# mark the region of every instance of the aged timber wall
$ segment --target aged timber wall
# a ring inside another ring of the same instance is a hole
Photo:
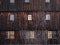
[[[60,21],[60,12],[1,12],[0,15],[0,22],[1,20],[0,25],[0,30],[44,30],[42,29],[46,30],[44,29],[53,30],[60,30],[59,26],[60,28],[59,24],[60,25],[59,19]],[[10,15],[10,14],[14,14],[14,22],[10,21],[10,17],[9,19]],[[49,21],[45,20],[46,18],[46,14],[50,14],[51,18]],[[28,15],[32,15],[32,20],[28,20]]]

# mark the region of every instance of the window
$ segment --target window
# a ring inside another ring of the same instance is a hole
[[[0,6],[2,3],[2,1],[0,0]]]
[[[6,31],[4,35],[3,34],[4,39],[8,39],[8,36]]]
[[[48,31],[48,38],[50,39],[54,38],[52,39],[56,39],[57,38],[56,31]]]
[[[34,39],[34,31],[27,31],[26,34],[26,39]]]
[[[10,0],[10,3],[15,3],[15,0]]]
[[[8,39],[14,39],[14,31],[7,31]]]
[[[56,31],[54,31],[52,32],[52,36],[55,40],[57,37]]]
[[[29,32],[26,32],[25,36],[26,34],[26,39],[29,39]]]
[[[50,14],[46,14],[46,20],[50,20]]]
[[[29,0],[25,0],[25,3],[29,3]]]
[[[14,21],[14,15],[12,15],[14,14],[10,15],[10,21]]]
[[[45,0],[46,3],[50,3],[50,0]]]
[[[28,20],[32,20],[32,15],[28,15]]]
[[[52,37],[52,31],[48,31],[48,38],[51,39]]]
[[[34,38],[34,31],[30,31],[30,32],[29,35],[30,33],[30,38]]]

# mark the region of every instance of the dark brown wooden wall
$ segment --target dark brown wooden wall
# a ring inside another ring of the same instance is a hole
[[[59,32],[60,28],[60,12],[57,11],[60,11],[60,0],[51,0],[51,2],[50,3],[46,3],[45,0],[30,0],[30,2],[29,3],[25,3],[24,0],[15,0],[15,4],[11,4],[10,5],[9,0],[0,0],[0,11],[3,11],[1,12],[0,13],[0,45],[1,43],[4,44],[2,43],[7,44],[20,44],[18,43],[23,44],[40,44],[44,45],[47,44],[45,45],[50,44],[55,44],[53,43],[58,44],[56,43],[60,44],[60,30]],[[15,39],[13,40],[8,39],[4,39],[4,35],[6,34],[6,31],[15,31]],[[48,30],[57,31],[57,39],[49,39],[47,38],[48,34],[47,35],[48,31]],[[26,39],[25,37],[25,33],[28,31],[35,31],[35,39]],[[44,19],[46,18],[46,14],[50,14],[51,16],[51,20],[47,21]],[[14,14],[14,22],[10,21],[9,18],[10,14]],[[28,21],[28,16],[29,14],[32,15],[32,20],[30,21]],[[6,11],[8,12],[3,12]]]
[[[36,30],[38,31],[34,31],[34,38],[28,39],[26,37],[26,32],[30,32],[29,31],[23,30],[21,31],[14,31],[15,38],[13,39],[7,39],[3,36],[5,36],[7,31],[0,31],[0,44],[41,44],[39,45],[44,44],[60,44],[60,31],[55,32],[58,34],[56,36],[58,37],[55,39],[53,38],[49,39],[48,36],[48,30],[43,31],[42,29],[42,31]]]
[[[53,30],[60,30],[60,20],[59,22],[60,18],[60,12],[0,12],[0,30],[46,30],[44,29]],[[9,20],[9,16],[10,14],[14,14],[15,17],[14,22],[12,22]],[[50,14],[51,16],[51,20],[47,21],[45,20],[46,16],[46,14]],[[30,22],[28,19],[28,15],[31,14],[32,16],[32,20]]]
[[[47,30],[45,31],[34,31],[34,39],[26,39],[26,33],[27,31],[14,31],[15,33],[15,39],[5,39],[4,36],[4,34],[5,36],[7,31],[1,31],[0,34],[0,44],[47,44],[47,39],[48,41],[47,36]],[[29,32],[30,31],[28,31],[28,32]],[[45,33],[42,33],[43,32]],[[9,41],[9,42],[8,43],[8,41]]]
[[[0,0],[0,11],[60,11],[60,0],[50,0],[50,3],[46,3],[45,0],[30,0],[30,2],[29,3],[25,3],[24,0],[15,0],[15,3],[13,4],[10,3],[9,0]]]

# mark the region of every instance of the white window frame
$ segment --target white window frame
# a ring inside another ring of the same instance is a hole
[[[25,34],[26,39],[29,39],[29,33],[28,30]]]
[[[44,20],[51,20],[51,15],[50,14],[46,14],[46,19]]]
[[[45,0],[46,3],[50,3],[50,0]]]
[[[10,16],[10,21],[14,21],[14,15],[12,13]]]
[[[8,38],[6,39],[14,39],[14,31],[7,31],[7,34]],[[11,34],[13,34],[13,37],[10,37]]]
[[[34,31],[30,31],[30,38],[33,39],[34,39]]]
[[[31,1],[29,0],[25,0],[25,3],[29,3]]]
[[[15,3],[15,0],[10,0],[10,3]]]
[[[56,39],[57,38],[56,33],[56,31],[48,31],[48,39],[53,39],[51,38]]]
[[[32,20],[32,15],[28,15],[28,20]]]
[[[34,31],[27,31],[26,34],[26,39],[34,39],[35,38]]]

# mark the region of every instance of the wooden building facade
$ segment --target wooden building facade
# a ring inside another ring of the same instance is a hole
[[[59,7],[60,9],[60,2],[59,4],[60,0],[47,0],[49,1],[45,0],[27,0],[29,1],[25,0],[27,1],[23,0],[0,0],[0,11],[60,11]]]
[[[52,31],[56,30],[60,30],[60,25],[59,27],[60,23],[60,20],[59,22],[60,18],[60,12],[0,12],[0,19],[1,23],[0,21],[0,28],[1,26],[0,30],[5,30],[3,31],[10,30],[44,30],[48,29],[49,30],[54,30]],[[48,18],[45,16],[49,15],[50,19],[50,20],[45,19]],[[10,20],[11,16],[12,14],[14,19]],[[31,20],[28,19],[30,14],[31,18]]]
[[[0,0],[0,44],[3,45],[3,44],[6,45],[49,45],[54,44],[52,45],[56,44],[54,45],[60,44],[60,0]]]

